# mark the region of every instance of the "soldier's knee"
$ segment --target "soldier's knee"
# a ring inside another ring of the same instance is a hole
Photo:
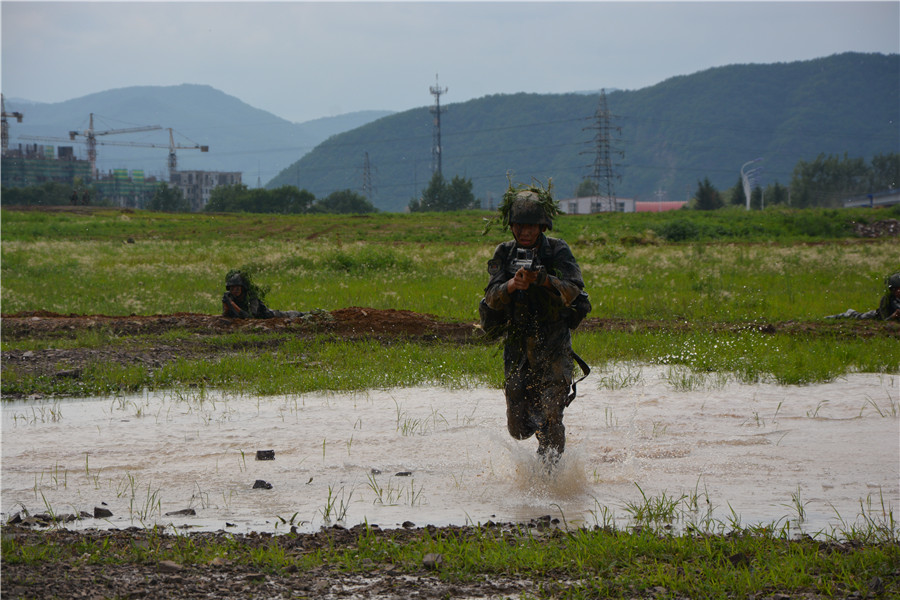
[[[522,404],[509,404],[507,412],[507,425],[509,433],[513,438],[521,440],[526,439],[535,433],[535,428],[527,411]]]
[[[532,436],[535,432],[534,428],[523,426],[522,424],[509,421],[508,424],[508,430],[510,434],[514,439],[521,440],[527,439]]]

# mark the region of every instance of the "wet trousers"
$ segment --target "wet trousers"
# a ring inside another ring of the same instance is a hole
[[[538,441],[538,452],[543,455],[552,450],[558,455],[565,450],[565,427],[563,423],[563,414],[572,377],[573,369],[571,357],[567,353],[562,356],[557,356],[533,363],[524,358],[516,361],[506,361],[505,393],[507,405],[507,424],[510,435],[516,439],[523,440],[535,435]]]

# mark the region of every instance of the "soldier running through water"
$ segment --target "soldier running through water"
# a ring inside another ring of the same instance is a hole
[[[564,409],[574,397],[573,358],[577,360],[585,376],[590,370],[572,351],[570,332],[590,310],[580,269],[568,245],[561,239],[547,237],[544,232],[552,229],[552,219],[559,210],[549,191],[536,186],[517,190],[510,185],[500,209],[500,221],[511,228],[514,239],[498,245],[488,265],[489,280],[480,309],[483,325],[489,333],[505,330],[504,358],[505,392],[509,433],[516,439],[523,440],[535,435],[538,441],[538,454],[552,466],[565,450]]]

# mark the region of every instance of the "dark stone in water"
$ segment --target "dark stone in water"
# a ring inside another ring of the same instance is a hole
[[[95,507],[93,511],[93,518],[105,518],[112,517],[113,515],[112,511],[104,508],[99,507]]]
[[[165,513],[165,516],[195,516],[196,514],[195,509],[187,508],[189,509],[184,509],[176,511],[170,512]]]
[[[272,489],[273,485],[263,480],[256,480],[253,486],[253,489]]]
[[[275,450],[258,450],[256,453],[256,460],[275,460]]]

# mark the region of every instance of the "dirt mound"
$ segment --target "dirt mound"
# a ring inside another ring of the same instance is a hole
[[[896,219],[887,219],[868,224],[864,223],[854,223],[853,229],[855,234],[861,237],[866,238],[896,237],[900,236],[900,222]]]

